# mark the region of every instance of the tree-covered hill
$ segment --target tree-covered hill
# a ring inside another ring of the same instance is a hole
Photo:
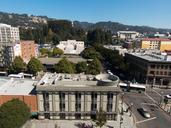
[[[75,27],[78,28],[82,28],[86,30],[98,29],[96,28],[101,29],[106,31],[110,31],[114,34],[115,33],[117,33],[117,31],[126,31],[124,30],[136,31],[142,33],[154,33],[158,32],[162,33],[171,32],[171,29],[154,28],[152,27],[144,26],[140,26],[126,25],[116,22],[110,22],[112,21],[104,22],[98,22],[93,24],[91,23],[85,22],[81,22],[75,21],[74,24]]]

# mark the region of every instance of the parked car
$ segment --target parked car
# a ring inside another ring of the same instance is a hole
[[[169,95],[167,95],[163,96],[169,99],[171,99],[171,94],[167,94]]]
[[[148,113],[147,109],[143,108],[139,108],[137,109],[140,114],[144,117],[146,118],[150,118],[151,116],[149,112]]]

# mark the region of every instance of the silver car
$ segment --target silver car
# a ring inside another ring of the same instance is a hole
[[[143,108],[139,108],[137,109],[140,114],[144,117],[146,118],[150,118],[151,116],[149,112],[148,113],[147,109]]]

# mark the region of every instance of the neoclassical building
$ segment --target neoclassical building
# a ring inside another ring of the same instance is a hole
[[[75,74],[58,74],[46,73],[42,79],[39,82],[36,88],[37,93],[38,109],[38,118],[41,119],[47,118],[48,119],[88,119],[95,118],[96,116],[96,112],[101,108],[105,111],[109,120],[115,120],[118,113],[118,103],[120,91],[118,87],[117,87],[119,80],[117,76],[105,74],[101,74],[96,76],[91,75]]]

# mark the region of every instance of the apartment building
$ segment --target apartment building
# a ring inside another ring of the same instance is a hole
[[[15,27],[13,27],[10,25],[0,23],[0,43],[6,43],[18,41],[20,40],[19,32],[19,28]]]
[[[153,84],[164,85],[169,83],[171,79],[171,56],[166,54],[157,53],[153,52],[135,52],[133,53],[126,53],[125,56],[126,60],[130,65],[130,70],[131,68],[130,74],[131,72],[132,79],[134,79],[137,81],[142,82],[148,84]]]
[[[64,51],[64,54],[77,54],[77,55],[81,53],[84,49],[85,47],[84,46],[84,42],[82,41],[70,40],[66,40],[68,41],[60,41],[59,45],[56,46]]]
[[[122,39],[134,39],[140,34],[138,32],[134,31],[118,31],[117,33],[119,38]]]
[[[37,44],[35,44],[35,41],[31,40],[23,40],[20,42],[21,46],[21,56],[24,61],[24,62],[28,63],[32,57],[37,57],[38,53],[37,51],[39,50],[37,50],[38,48]]]
[[[107,118],[110,120],[115,120],[118,113],[118,102],[119,98],[120,90],[117,86],[120,79],[116,76],[106,74],[102,74],[95,76],[91,75],[77,74],[58,74],[46,73],[40,81],[36,87],[37,94],[38,110],[38,118],[41,119],[47,118],[48,119],[92,119],[96,117],[96,113],[101,107],[107,114]]]
[[[0,23],[0,67],[5,67],[9,66],[12,61],[14,60],[15,56],[20,56],[21,54],[21,48],[19,42],[20,39],[19,34],[19,28],[15,27],[13,27],[10,25]]]
[[[0,43],[0,67],[5,67],[9,66],[16,56],[21,56],[21,46],[19,42],[12,42],[10,43]]]
[[[163,51],[167,50],[171,50],[171,39],[163,38],[144,38],[141,43],[141,48],[144,49],[153,49]]]

